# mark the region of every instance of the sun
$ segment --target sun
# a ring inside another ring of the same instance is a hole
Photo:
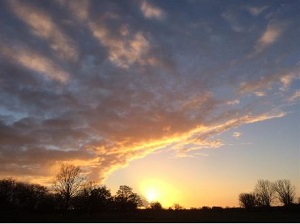
[[[148,178],[150,179],[145,179],[140,182],[140,191],[145,198],[149,203],[154,202],[160,202],[164,207],[168,207],[173,205],[173,204],[178,202],[179,198],[178,192],[175,187],[160,179]]]
[[[146,188],[145,191],[145,195],[148,202],[150,202],[157,201],[159,198],[160,193],[159,190],[152,186],[153,187]]]

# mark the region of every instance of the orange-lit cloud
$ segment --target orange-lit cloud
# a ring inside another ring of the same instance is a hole
[[[257,95],[258,96],[265,96],[265,92],[273,88],[275,84],[280,85],[279,89],[281,90],[279,91],[284,91],[288,89],[289,85],[296,79],[299,79],[298,75],[298,68],[295,68],[293,72],[293,70],[287,73],[285,71],[281,71],[271,75],[267,76],[263,76],[261,77],[257,80],[250,82],[242,82],[239,87],[238,91],[240,94],[247,93],[253,93]]]
[[[63,83],[67,82],[69,78],[69,74],[62,69],[58,66],[55,63],[45,56],[31,50],[24,48],[18,48],[14,47],[10,48],[3,46],[1,54],[5,57],[13,61],[17,62],[21,65],[35,72],[40,73],[44,75],[48,78]]]
[[[50,47],[63,59],[67,59],[76,60],[77,58],[77,50],[75,45],[72,41],[70,37],[69,37],[55,24],[50,16],[46,12],[39,9],[28,4],[24,1],[13,0],[9,2],[11,9],[24,23],[28,25],[33,33],[49,42]]]
[[[65,7],[69,9],[75,17],[77,19],[82,22],[87,20],[89,15],[90,0],[74,0],[72,1],[62,0],[55,1],[63,7]]]
[[[284,26],[280,25],[281,24],[270,23],[268,25],[263,33],[259,39],[258,39],[254,48],[254,52],[250,55],[252,56],[250,57],[255,56],[263,52],[266,48],[275,43],[280,36],[284,30]]]
[[[165,16],[165,12],[157,7],[151,4],[147,1],[142,1],[141,6],[141,10],[146,18],[152,19],[150,18],[159,19],[163,19]]]
[[[124,29],[122,26],[120,30],[121,37],[116,37],[112,36],[107,28],[102,24],[97,24],[93,22],[89,22],[89,27],[94,37],[98,39],[101,44],[108,48],[109,54],[109,60],[118,66],[124,68],[128,68],[132,64],[136,62],[143,63],[143,57],[148,51],[149,47],[149,43],[141,32],[136,33],[132,37],[128,36],[128,30]]]

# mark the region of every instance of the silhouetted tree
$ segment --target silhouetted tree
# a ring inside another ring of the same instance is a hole
[[[147,201],[149,200],[143,196],[140,196],[141,202],[142,200],[142,205],[146,208],[150,208],[150,206],[151,202]]]
[[[60,197],[56,194],[52,194],[54,193],[49,192],[49,189],[48,191],[41,199],[38,205],[38,210],[41,211],[48,212],[53,211],[59,207],[56,205],[60,204]]]
[[[7,209],[13,205],[13,201],[14,191],[16,185],[16,181],[14,179],[8,178],[10,179],[6,179],[0,180],[0,208],[5,209]]]
[[[90,200],[91,192],[96,186],[94,182],[90,181],[90,182],[82,184],[82,185],[76,196],[74,197],[73,201],[73,205],[75,209],[80,210],[85,212],[89,210],[90,206]]]
[[[162,206],[160,202],[156,201],[157,202],[151,202],[150,204],[150,208],[154,210],[162,210]]]
[[[61,198],[63,205],[63,209],[65,210],[69,209],[71,200],[78,194],[85,178],[81,175],[81,168],[78,166],[63,164],[62,164],[59,172],[56,176],[53,185],[53,189]]]
[[[115,197],[115,204],[117,209],[124,210],[130,210],[135,209],[139,206],[143,206],[141,198],[135,193],[133,193],[132,188],[129,187],[125,185],[121,185],[118,190]]]
[[[259,206],[270,207],[272,202],[274,198],[274,192],[275,194],[274,188],[272,182],[271,182],[267,180],[258,180],[258,181],[255,188],[255,195],[257,202]]]
[[[180,210],[184,208],[180,205],[181,204],[176,203],[174,205],[174,210]]]
[[[202,206],[202,208],[200,209],[205,210],[210,210],[212,208],[208,206]]]
[[[112,208],[112,197],[111,192],[105,187],[107,186],[102,186],[97,188],[96,188],[91,191],[91,210],[92,212],[96,211],[100,211],[107,210]]]
[[[111,208],[112,208],[112,197],[110,191],[105,187],[107,186],[102,186],[98,187],[94,182],[90,182],[86,184],[85,184],[78,195],[76,196],[75,207],[77,209],[78,209],[92,213],[99,211],[107,210]]]
[[[210,209],[215,211],[219,211],[223,210],[223,207],[219,206],[214,206]]]
[[[257,204],[255,195],[252,193],[241,193],[239,196],[240,205],[245,208],[248,209],[254,208],[256,205]]]
[[[295,192],[295,188],[291,183],[289,180],[283,179],[285,180],[277,180],[274,184],[274,189],[277,194],[277,197],[281,203],[282,203],[286,206],[287,206],[293,203]]]
[[[5,179],[0,181],[0,204],[2,209],[7,209],[16,208],[29,211],[41,210],[41,209],[45,208],[49,209],[54,208],[54,203],[49,204],[49,200],[52,196],[48,191],[46,187],[36,184],[32,184],[20,182],[18,182],[13,179]]]
[[[41,204],[47,195],[47,188],[43,186],[37,184],[33,184],[18,182],[15,187],[14,192],[14,200],[18,207],[27,210],[32,211],[37,210],[40,208]]]

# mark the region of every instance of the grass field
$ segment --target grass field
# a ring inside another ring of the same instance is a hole
[[[113,211],[94,214],[93,215],[87,214],[78,214],[74,212],[71,212],[67,214],[59,214],[55,213],[51,214],[35,213],[33,214],[15,211],[16,212],[0,212],[1,218],[0,216],[1,222],[173,222],[248,222],[300,222],[300,211],[299,206],[292,209],[281,208],[259,209],[250,211],[236,208],[212,210],[214,209],[204,210],[199,209],[191,210],[140,210],[129,212],[121,212]]]

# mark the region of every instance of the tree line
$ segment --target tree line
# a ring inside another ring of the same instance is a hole
[[[294,203],[295,193],[295,188],[288,179],[284,179],[282,180],[278,180],[274,182],[267,180],[260,180],[256,183],[254,191],[250,193],[241,193],[239,196],[239,201],[241,206],[247,209],[258,207],[264,207],[268,208],[275,204],[280,204],[284,206],[290,206]]]
[[[43,211],[47,212],[56,211],[60,211],[65,212],[69,210],[74,210],[85,213],[91,213],[108,210],[132,210],[136,209],[140,206],[142,206],[142,202],[141,198],[138,194],[134,193],[131,187],[125,185],[121,185],[115,195],[112,195],[109,189],[105,186],[96,184],[96,182],[86,180],[82,174],[82,169],[78,166],[62,164],[59,172],[55,177],[53,184],[49,187],[42,186],[38,184],[31,184],[17,181],[10,178],[0,180],[0,208],[5,210],[10,209],[19,209],[27,211]]]
[[[11,178],[0,180],[0,210],[12,210],[16,209],[33,212],[38,211],[47,213],[60,211],[64,213],[68,211],[76,211],[82,213],[88,213],[92,214],[98,212],[111,210],[126,211],[134,210],[144,205],[142,199],[131,187],[124,185],[120,186],[115,195],[112,195],[109,189],[103,185],[99,185],[95,182],[91,181],[87,181],[82,173],[82,169],[78,166],[62,164],[59,171],[55,177],[51,186],[47,187],[37,184],[31,184],[17,181]],[[242,193],[238,196],[241,207],[248,209],[259,207],[271,207],[271,205],[280,203],[285,206],[291,206],[294,202],[295,192],[295,188],[289,180],[279,180],[272,182],[265,180],[259,180],[255,187],[254,192],[248,193]],[[149,209],[159,210],[163,209],[159,202],[153,202],[149,204]],[[183,209],[179,204],[175,204],[174,209],[178,210]]]

